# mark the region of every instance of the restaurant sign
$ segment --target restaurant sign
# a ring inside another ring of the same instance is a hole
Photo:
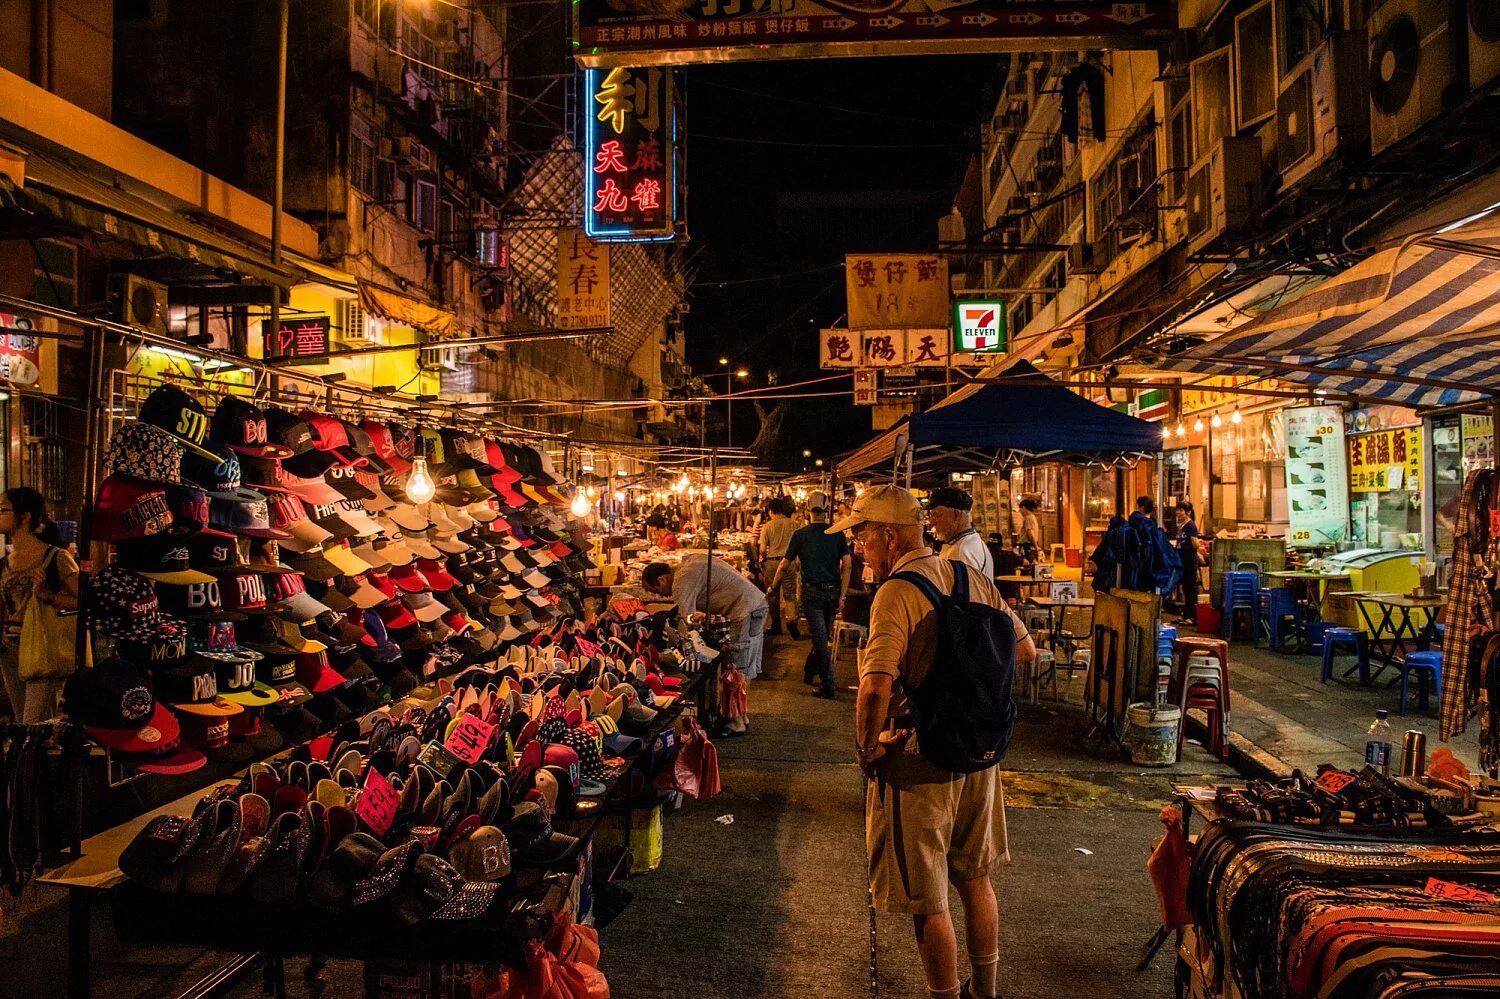
[[[846,293],[848,325],[851,329],[874,328],[942,328],[948,326],[950,293],[948,265],[946,258],[934,255],[883,255],[862,254],[846,256]]]
[[[22,316],[0,312],[0,379],[12,385],[35,385],[41,377],[40,359],[41,351],[41,338],[33,332],[36,328],[32,319]]]
[[[676,235],[678,173],[677,154],[677,100],[675,71],[667,67],[633,68],[618,67],[606,70],[589,70],[584,73],[586,95],[584,175],[585,179],[584,216],[586,233],[594,240],[620,242],[668,241]]]
[[[1098,0],[747,0],[575,0],[574,49],[578,63],[590,67],[850,56],[1144,47],[1151,37],[1161,37],[1178,27],[1172,0],[1103,3]]]
[[[558,329],[583,329],[611,326],[610,250],[608,244],[596,243],[578,229],[559,229],[557,236],[557,304],[556,325]]]
[[[295,358],[326,355],[330,349],[330,316],[300,316],[281,319],[275,336],[265,336],[264,352],[267,359]],[[262,324],[264,329],[269,327],[269,321]]]
[[[1420,487],[1422,444],[1421,428],[1415,426],[1381,430],[1369,433],[1349,435],[1349,488],[1354,492],[1417,491]]]
[[[928,328],[855,330],[831,328],[820,331],[820,366],[825,369],[864,368],[890,369],[895,368],[944,367],[951,363],[947,330]]]
[[[1342,409],[1336,406],[1312,406],[1283,409],[1289,525],[1287,539],[1291,547],[1314,547],[1344,542],[1348,532],[1348,485]]]

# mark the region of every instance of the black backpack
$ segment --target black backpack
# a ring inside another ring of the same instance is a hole
[[[1008,749],[1017,712],[1012,693],[1015,665],[1015,629],[1008,613],[985,604],[970,602],[967,565],[953,560],[954,587],[952,596],[943,596],[927,578],[907,571],[890,577],[916,586],[931,602],[939,615],[939,644],[929,672],[919,687],[907,691],[921,753],[937,766],[956,773],[974,773],[998,764]]]

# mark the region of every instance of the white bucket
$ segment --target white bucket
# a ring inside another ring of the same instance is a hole
[[[1124,741],[1131,754],[1132,763],[1141,766],[1171,766],[1176,760],[1179,728],[1181,721],[1181,710],[1174,706],[1157,708],[1145,703],[1131,704],[1128,710],[1128,727]]]

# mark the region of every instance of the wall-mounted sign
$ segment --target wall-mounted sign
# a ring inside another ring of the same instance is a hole
[[[1349,483],[1351,492],[1381,492],[1397,490],[1416,491],[1420,489],[1422,445],[1421,428],[1414,426],[1350,435],[1348,439],[1349,461]]]
[[[747,0],[574,0],[575,57],[584,66],[639,65],[900,54],[940,54],[1021,50],[1148,47],[1142,43],[1176,28],[1175,4],[1168,0],[1121,3],[1090,0]]]
[[[955,351],[979,353],[995,353],[1004,352],[1007,346],[1005,302],[1001,300],[960,300],[953,303],[953,346]]]
[[[950,287],[947,259],[939,256],[903,255],[866,255],[846,255],[846,290],[848,325],[851,329],[876,328],[940,328],[947,325]]]
[[[557,329],[579,329],[611,326],[610,248],[607,244],[594,242],[578,229],[559,229],[557,237]]]
[[[878,373],[871,369],[861,369],[855,371],[854,380],[854,396],[853,401],[855,405],[876,405],[878,398]]]
[[[819,335],[820,367],[833,369],[848,368],[895,368],[944,367],[950,363],[949,337],[945,329],[917,328],[913,329],[823,329]]]
[[[1208,376],[1192,382],[1192,388],[1184,387],[1181,393],[1180,412],[1191,413],[1238,401],[1247,398],[1243,393],[1226,391],[1253,383],[1263,388],[1272,388],[1276,384],[1258,376]]]
[[[31,333],[35,327],[31,318],[0,312],[0,380],[16,385],[34,385],[40,380],[41,338]]]
[[[1288,503],[1288,543],[1295,547],[1312,547],[1341,543],[1348,534],[1349,504],[1343,413],[1338,406],[1313,406],[1287,409],[1283,413],[1286,454],[1286,488]]]
[[[587,70],[584,75],[587,100],[585,108],[584,213],[586,234],[599,241],[665,241],[675,237],[678,180],[676,76],[672,69],[663,67],[633,68],[618,67],[606,70]]]
[[[264,354],[267,359],[306,357],[327,354],[330,349],[330,316],[323,315],[282,318],[279,328],[273,336],[269,330],[269,322],[263,322]]]

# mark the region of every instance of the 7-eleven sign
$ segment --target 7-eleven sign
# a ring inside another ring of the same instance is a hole
[[[1005,352],[1006,345],[1005,300],[960,300],[955,302],[953,314],[954,350],[960,352]]]

